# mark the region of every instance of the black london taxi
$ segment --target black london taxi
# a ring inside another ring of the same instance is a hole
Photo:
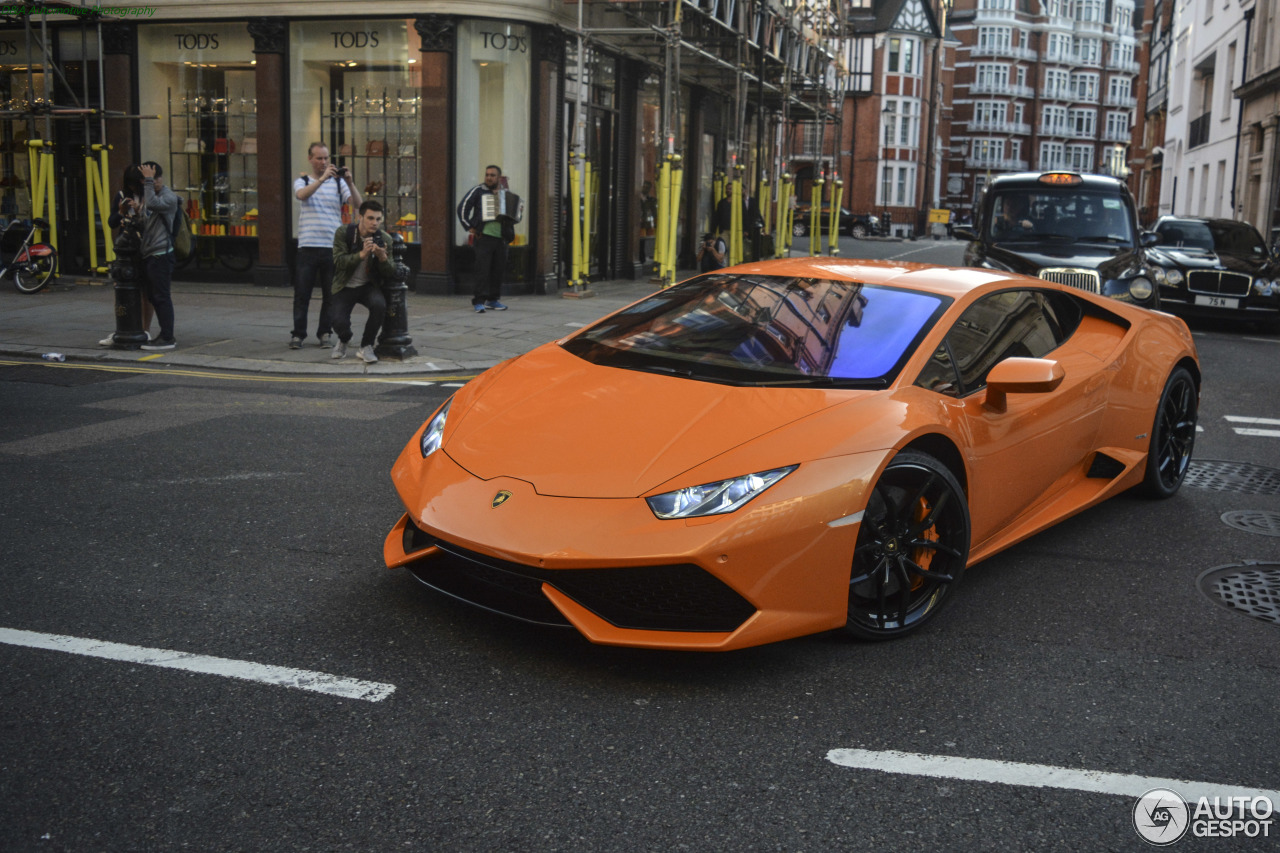
[[[969,241],[963,261],[968,266],[990,268],[1024,274],[1094,292],[1148,308],[1159,308],[1158,286],[1165,273],[1150,261],[1145,253],[1156,237],[1139,229],[1134,201],[1125,183],[1112,177],[1068,172],[1002,174],[990,182],[981,201],[975,226],[954,228],[956,236]]]

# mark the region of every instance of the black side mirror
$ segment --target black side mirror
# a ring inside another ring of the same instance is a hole
[[[975,232],[968,226],[957,226],[953,228],[953,235],[957,238],[964,240],[973,241],[977,239]]]
[[[1160,243],[1160,235],[1154,232],[1148,231],[1143,231],[1141,234],[1141,245],[1145,248],[1152,247]]]

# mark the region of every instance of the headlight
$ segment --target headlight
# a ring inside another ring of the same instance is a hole
[[[794,465],[786,467],[748,475],[728,480],[691,487],[647,498],[647,502],[654,514],[661,519],[691,518],[732,512],[748,502],[798,467]]]
[[[1174,285],[1179,285],[1184,281],[1185,275],[1179,270],[1175,269],[1167,270],[1167,279],[1169,284]]]
[[[423,431],[421,439],[421,452],[424,459],[441,447],[444,428],[452,400],[451,398],[434,416]]]
[[[1159,267],[1154,267],[1152,270],[1152,277],[1157,284],[1164,285],[1168,283],[1168,276],[1165,270]]]
[[[1271,296],[1280,285],[1280,280],[1270,281],[1263,278],[1259,278],[1254,281],[1253,288],[1258,295],[1265,297]]]
[[[1135,300],[1144,301],[1148,299],[1152,294],[1154,289],[1151,280],[1145,277],[1140,276],[1131,281],[1129,287],[1129,293]]]

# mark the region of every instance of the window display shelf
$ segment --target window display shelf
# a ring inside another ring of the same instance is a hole
[[[323,132],[334,164],[352,170],[353,181],[366,200],[376,199],[385,207],[385,230],[399,235],[408,243],[417,243],[420,239],[417,216],[419,201],[419,161],[418,150],[420,97],[415,89],[368,90],[334,88],[327,92],[320,90],[320,101],[326,106],[321,116]]]
[[[169,109],[170,163],[167,183],[173,191],[186,199],[188,215],[196,235],[208,237],[236,236],[249,237],[256,236],[258,201],[256,97],[242,91],[188,91],[178,95],[169,89],[168,98]]]

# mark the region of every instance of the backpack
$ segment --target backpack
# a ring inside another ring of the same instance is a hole
[[[171,236],[175,260],[178,264],[184,262],[192,255],[194,248],[194,237],[192,230],[191,223],[181,198],[179,198],[179,204],[174,216]]]

